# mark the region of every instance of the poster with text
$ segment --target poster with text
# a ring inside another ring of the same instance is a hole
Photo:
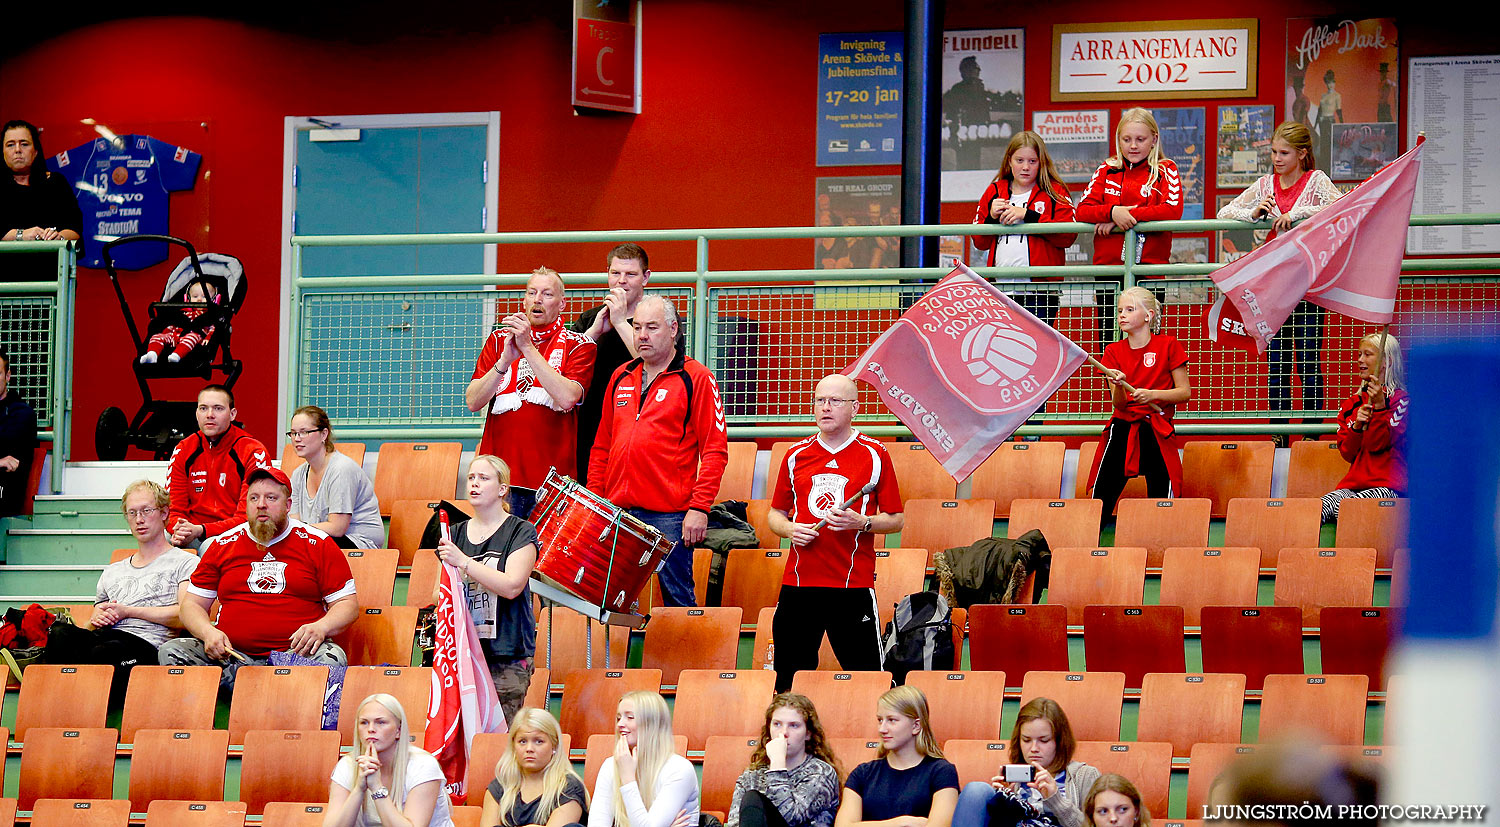
[[[1205,107],[1188,107],[1166,108],[1157,107],[1151,110],[1158,123],[1162,154],[1177,165],[1183,190],[1184,206],[1183,219],[1202,219],[1205,192],[1206,112]]]
[[[1234,261],[1265,244],[1269,237],[1270,229],[1256,229],[1248,227],[1243,229],[1216,231],[1217,249],[1215,259],[1218,263],[1229,263]],[[1220,195],[1217,199],[1215,212],[1233,200],[1235,196],[1229,195]]]
[[[1396,123],[1366,123],[1362,124],[1334,124],[1331,145],[1332,158],[1328,171],[1330,178],[1343,181],[1359,181],[1369,177],[1398,157]]]
[[[1494,149],[1500,146],[1500,54],[1409,58],[1406,68],[1408,83],[1406,140],[1410,146],[1424,130],[1425,139],[1413,208],[1414,214],[1500,214],[1500,160]],[[1408,251],[1417,254],[1478,253],[1500,252],[1500,225],[1430,226],[1411,228],[1408,234]]]
[[[1247,186],[1255,182],[1260,176],[1271,172],[1270,145],[1277,123],[1273,106],[1218,106],[1216,186],[1221,189]]]
[[[994,177],[1012,136],[1025,128],[1023,116],[1024,36],[1022,28],[948,31],[944,32],[942,57],[941,200],[945,202],[975,201]]]
[[[900,176],[846,176],[817,178],[815,185],[815,224],[820,227],[900,225]],[[900,262],[899,237],[830,237],[815,239],[815,269],[885,268],[898,267]]]
[[[816,164],[822,166],[897,164],[901,162],[903,62],[904,35],[900,32],[824,34],[819,36],[819,56]]]
[[[1287,20],[1286,89],[1285,119],[1303,123],[1313,132],[1314,152],[1319,169],[1330,169],[1337,124],[1397,123],[1399,115],[1398,33],[1395,18],[1352,19],[1344,17],[1321,18],[1296,18]]]
[[[1111,154],[1111,135],[1108,109],[1093,110],[1041,111],[1033,113],[1032,128],[1042,139],[1063,181],[1073,183],[1086,183],[1103,160]],[[1075,200],[1080,193],[1074,192]]]

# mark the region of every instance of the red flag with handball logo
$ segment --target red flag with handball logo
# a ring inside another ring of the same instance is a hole
[[[904,422],[955,480],[963,481],[1028,419],[1082,364],[1087,356],[1076,344],[1021,307],[988,281],[960,263],[887,330],[843,373],[874,387],[889,410]]]
[[[1212,277],[1222,294],[1208,312],[1206,321],[1209,339],[1253,352],[1263,352],[1301,300],[1373,324],[1392,322],[1402,258],[1405,248],[1423,141],[1421,137],[1413,148],[1329,206],[1257,250],[1213,272]]]

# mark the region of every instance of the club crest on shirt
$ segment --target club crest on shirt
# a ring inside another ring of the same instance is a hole
[[[655,401],[659,403],[665,400],[668,394],[668,389],[664,388],[661,388],[657,390],[655,397]]]
[[[812,482],[808,497],[809,507],[814,517],[821,519],[828,517],[831,512],[839,508],[845,500],[845,489],[848,481],[846,477],[836,474],[817,474],[812,477]]]
[[[251,563],[251,569],[248,581],[248,587],[252,593],[269,594],[279,594],[284,592],[287,586],[286,573],[287,563],[271,560],[264,560]]]
[[[1033,210],[1040,215],[1044,215],[1047,207],[1045,200],[1038,200],[1033,205]]]
[[[1148,352],[1143,355],[1143,365],[1148,368],[1152,367],[1156,364],[1157,356],[1155,352]]]
[[[1141,197],[1148,197],[1151,193],[1151,185],[1143,184],[1140,188],[1140,193]]]

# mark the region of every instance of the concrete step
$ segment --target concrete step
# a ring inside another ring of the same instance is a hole
[[[37,602],[37,596],[62,597],[67,596],[67,602],[90,602],[96,593],[96,588],[103,565],[7,565],[0,566],[0,594],[25,598],[30,596],[30,601]]]
[[[124,531],[129,529],[117,508],[113,513],[90,513],[74,511],[66,511],[59,513],[36,513],[32,518],[30,527],[34,529],[47,529],[71,531],[82,529],[110,529]]]
[[[63,529],[21,529],[13,528],[8,531],[6,539],[6,562],[13,564],[108,564],[113,549],[134,547],[133,535],[122,529],[106,529],[100,528],[69,530]]]
[[[119,497],[101,497],[81,495],[37,495],[34,510],[36,514],[50,514],[69,513],[122,515]]]

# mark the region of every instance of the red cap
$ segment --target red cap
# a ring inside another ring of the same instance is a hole
[[[289,479],[285,473],[279,469],[269,466],[262,466],[251,470],[247,476],[245,482],[247,486],[259,479],[264,478],[269,478],[290,489],[291,485]]]

